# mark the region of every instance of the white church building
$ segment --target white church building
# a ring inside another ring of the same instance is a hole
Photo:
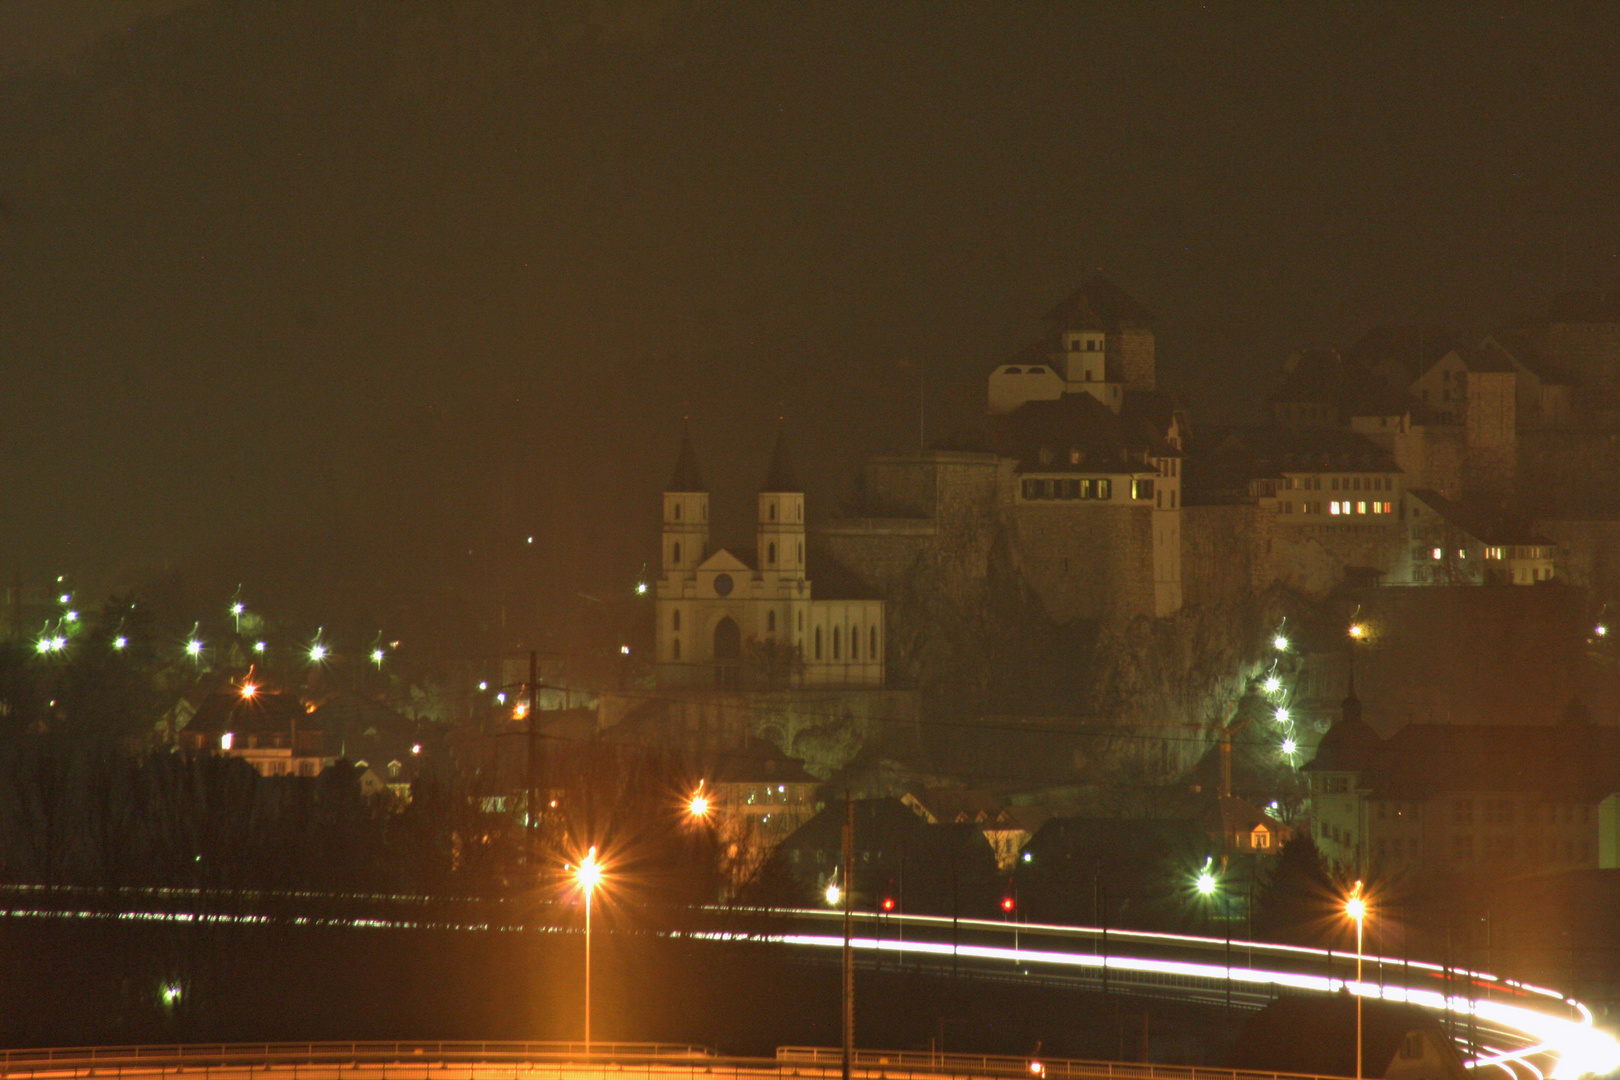
[[[755,551],[751,561],[722,548],[710,547],[709,494],[699,473],[689,436],[682,443],[675,473],[663,496],[661,572],[656,591],[656,671],[661,687],[752,689],[819,687],[881,687],[885,681],[884,602],[856,587],[822,588],[819,596],[807,572],[804,496],[792,473],[783,439],[779,437],[763,490],[759,493]]]

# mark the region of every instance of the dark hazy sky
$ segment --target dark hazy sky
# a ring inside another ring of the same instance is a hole
[[[758,481],[780,415],[823,511],[869,453],[916,444],[915,362],[925,361],[931,435],[976,419],[987,369],[1033,336],[1041,311],[1099,267],[1158,311],[1162,381],[1193,398],[1195,420],[1232,418],[1261,397],[1281,356],[1303,344],[1344,341],[1380,320],[1438,320],[1473,329],[1540,305],[1562,284],[1615,286],[1620,239],[1620,10],[1613,4],[728,3],[162,2],[7,0],[0,9],[0,556],[31,572],[149,565],[264,536],[351,536],[356,559],[390,541],[432,576],[431,551],[474,550],[475,574],[510,577],[514,558],[554,588],[605,589],[640,567],[683,417],[689,414],[704,469],[736,507]]]

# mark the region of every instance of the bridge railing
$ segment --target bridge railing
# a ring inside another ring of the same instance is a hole
[[[1343,1080],[1315,1075],[1143,1063],[916,1051],[857,1050],[853,1053],[852,1064],[867,1070],[878,1069],[886,1076],[902,1076],[909,1073],[940,1073],[956,1075],[1020,1076],[1040,1080]],[[785,1063],[800,1063],[831,1067],[842,1063],[840,1048],[810,1047],[779,1047],[776,1060]]]
[[[650,1059],[713,1058],[712,1050],[688,1044],[632,1042],[532,1042],[497,1041],[377,1042],[242,1043],[145,1045],[0,1050],[0,1073],[75,1068],[113,1068],[124,1065],[152,1068],[171,1063],[178,1066],[233,1063],[302,1064],[410,1062],[414,1060],[492,1062],[574,1059],[582,1057],[621,1059]]]

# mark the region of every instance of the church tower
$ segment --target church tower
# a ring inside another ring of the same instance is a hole
[[[758,498],[757,552],[759,569],[764,572],[777,572],[787,578],[803,578],[805,571],[805,549],[804,498],[801,486],[795,478],[787,452],[784,435],[779,434],[767,478]]]
[[[683,436],[675,471],[663,495],[662,566],[666,574],[692,571],[704,560],[709,539],[709,494],[698,470],[689,434]]]

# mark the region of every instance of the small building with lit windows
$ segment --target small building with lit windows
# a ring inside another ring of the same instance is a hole
[[[1363,719],[1352,687],[1340,720],[1325,734],[1305,772],[1310,776],[1312,833],[1325,858],[1346,875],[1363,878],[1431,874],[1515,876],[1620,866],[1620,729],[1573,721],[1551,726],[1412,724],[1383,741]]]
[[[1493,504],[1470,499],[1452,500],[1430,490],[1407,491],[1403,516],[1408,540],[1393,578],[1398,583],[1417,585],[1534,585],[1557,580],[1556,544],[1536,531],[1529,521],[1506,513]]]
[[[756,548],[751,561],[710,543],[709,500],[689,437],[683,439],[676,470],[663,496],[662,573],[656,585],[656,674],[660,687],[752,688],[882,686],[885,681],[886,632],[883,601],[829,567],[841,590],[817,589],[806,545],[804,494],[791,469],[783,439],[779,438],[757,503]]]

